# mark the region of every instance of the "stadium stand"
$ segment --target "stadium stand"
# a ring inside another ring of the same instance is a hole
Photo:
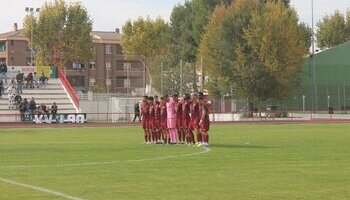
[[[63,85],[60,79],[50,79],[46,87],[42,86],[38,88],[32,89],[23,89],[22,99],[27,98],[29,102],[33,96],[37,104],[37,105],[44,104],[50,108],[55,101],[58,108],[58,113],[76,113],[80,111],[74,104],[67,91]],[[8,94],[3,94],[0,100],[0,122],[20,122],[19,112],[18,109],[9,109],[8,104]]]

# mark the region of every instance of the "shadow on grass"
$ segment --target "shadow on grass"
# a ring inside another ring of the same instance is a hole
[[[275,148],[277,147],[261,146],[257,145],[243,144],[213,144],[209,147],[218,148],[231,148],[235,149],[234,148],[238,149],[242,148],[243,149],[268,149]]]

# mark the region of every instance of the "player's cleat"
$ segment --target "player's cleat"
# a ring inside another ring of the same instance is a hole
[[[195,146],[200,147],[204,146],[203,145],[202,143],[199,143]]]

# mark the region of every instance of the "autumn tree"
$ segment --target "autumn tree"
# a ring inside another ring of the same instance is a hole
[[[205,68],[205,72],[209,79],[207,83],[207,87],[210,93],[219,97],[226,96],[235,96],[238,98],[248,98],[252,102],[264,101],[270,99],[284,99],[292,92],[293,88],[296,84],[296,78],[301,68],[302,59],[307,53],[309,48],[305,41],[304,29],[298,23],[298,18],[295,11],[287,7],[280,1],[263,3],[258,0],[238,0],[229,7],[221,6],[216,8],[211,17],[205,33],[202,39],[199,56],[204,57]]]
[[[150,76],[150,82],[151,86],[153,77],[157,73],[159,69],[159,65],[155,64],[157,56],[166,54],[169,46],[170,34],[170,30],[168,25],[165,21],[160,18],[153,20],[150,17],[144,18],[141,17],[134,21],[130,21],[126,22],[122,29],[122,45],[124,52],[127,57],[133,57],[137,56],[141,60],[145,66]]]
[[[317,46],[322,49],[331,48],[347,41],[350,39],[350,12],[347,13],[347,17],[346,17],[341,13],[339,11],[335,11],[335,13],[331,15],[326,16],[318,22],[317,27],[318,25],[318,30],[316,35],[317,39]]]
[[[176,5],[173,9],[170,20],[171,22],[171,27],[173,35],[173,41],[176,45],[175,48],[177,48],[181,58],[187,62],[191,62],[193,63],[196,61],[198,50],[202,35],[207,24],[210,16],[213,11],[217,5],[223,4],[227,5],[231,4],[234,0],[194,0],[190,1],[185,1],[185,3]]]
[[[33,15],[27,15],[24,21],[24,34],[29,38],[33,38],[32,43],[34,47],[35,51],[36,64],[51,65],[53,62],[56,49],[60,52],[58,56],[60,66],[61,65],[65,65],[70,62],[77,62],[84,63],[89,61],[92,55],[93,44],[91,36],[92,28],[92,21],[85,7],[78,2],[67,4],[62,0],[57,0],[50,2],[46,2],[41,9],[38,17],[34,17]],[[32,37],[32,30],[33,32],[33,37]]]

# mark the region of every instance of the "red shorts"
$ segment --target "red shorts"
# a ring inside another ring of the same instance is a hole
[[[160,127],[162,130],[166,130],[167,128],[167,119],[161,119],[160,123]]]
[[[154,123],[154,128],[158,129],[161,128],[161,124],[160,119],[159,120],[155,120]]]
[[[190,119],[186,119],[182,120],[182,127],[186,129],[187,129],[191,128],[191,124],[190,121],[191,123]]]
[[[210,123],[209,121],[203,121],[201,125],[200,123],[200,128],[201,132],[208,132],[209,131]]]
[[[154,120],[148,120],[147,127],[149,129],[154,129]]]
[[[163,130],[167,130],[167,122],[166,121],[162,121],[161,124],[161,129]]]
[[[196,119],[192,119],[191,122],[191,127],[189,127],[193,130],[199,129],[200,127],[199,126],[199,122],[198,118],[194,118]]]
[[[176,121],[176,128],[179,129],[183,128],[182,119],[183,118],[177,118]]]
[[[148,125],[148,120],[146,119],[142,119],[142,125],[143,129],[147,129]]]

